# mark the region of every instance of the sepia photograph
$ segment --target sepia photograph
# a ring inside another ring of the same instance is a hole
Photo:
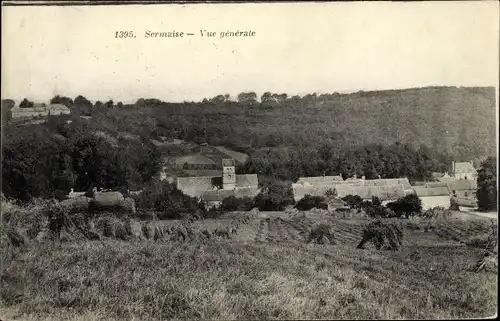
[[[3,1],[2,5],[1,101],[0,321],[244,320],[461,319],[497,318],[498,304],[498,157],[500,6],[498,1],[233,2]]]

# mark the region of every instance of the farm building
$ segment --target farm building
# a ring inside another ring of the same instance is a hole
[[[378,186],[371,185],[365,186],[352,186],[347,184],[337,186],[336,190],[339,197],[344,197],[348,195],[359,195],[362,199],[369,200],[373,197],[377,197],[383,200],[389,201],[398,199],[405,196],[405,189],[403,184],[380,185]]]
[[[256,174],[235,174],[235,161],[232,159],[222,159],[221,163],[222,171],[222,176],[220,170],[218,176],[186,177],[177,177],[177,188],[187,195],[198,198],[212,205],[219,205],[222,200],[227,197],[232,196],[239,198],[247,197],[254,198],[260,191],[258,187],[258,178]]]
[[[324,196],[329,191],[336,192],[338,197],[344,197],[348,195],[358,195],[364,199],[371,199],[374,195],[385,200],[393,200],[413,192],[410,184],[407,178],[391,179],[379,179],[369,180],[353,178],[344,181],[336,180],[323,180],[319,179],[313,180],[309,180],[302,178],[297,183],[293,183],[292,187],[294,195],[294,200],[297,202],[306,195],[317,196]]]
[[[47,105],[43,103],[36,103],[30,108],[22,108],[17,105],[11,109],[12,114],[12,118],[28,118],[41,117],[45,117],[49,115],[66,115],[70,114],[70,110],[65,106],[61,104],[53,104]]]
[[[328,196],[323,202],[323,204],[327,205],[327,209],[330,211],[332,211],[344,209],[348,209],[350,208],[348,204],[340,198],[335,196]]]
[[[477,182],[474,180],[450,180],[446,182],[448,189],[450,192],[450,194],[455,194],[459,197],[465,197],[465,198],[469,197],[474,196],[477,189]]]
[[[422,203],[423,211],[437,206],[448,208],[450,207],[450,194],[448,188],[445,186],[437,187],[415,186],[413,188],[417,196],[421,199]]]
[[[299,183],[306,182],[311,184],[322,183],[327,183],[343,181],[343,180],[342,176],[320,176],[318,177],[300,177],[297,182]]]
[[[476,180],[477,176],[477,172],[475,168],[474,167],[473,161],[469,161],[467,162],[452,162],[452,175],[455,179],[464,180]]]

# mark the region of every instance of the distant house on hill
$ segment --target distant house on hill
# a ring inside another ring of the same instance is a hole
[[[69,115],[71,111],[67,107],[61,104],[53,104],[47,105],[43,103],[37,103],[32,106],[34,107],[26,108],[22,108],[18,105],[14,106],[11,110],[12,114],[12,118],[27,118],[42,117],[46,117],[49,115]]]
[[[232,196],[239,198],[247,197],[252,198],[256,196],[260,191],[258,187],[258,178],[256,174],[235,174],[235,163],[233,159],[222,159],[221,164],[222,169],[217,176],[185,177],[177,177],[177,188],[187,195],[200,199],[211,207],[220,205],[224,198]]]

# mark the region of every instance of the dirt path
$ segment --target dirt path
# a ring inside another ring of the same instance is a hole
[[[454,217],[467,220],[472,219],[484,218],[489,219],[498,219],[498,212],[478,212],[471,209],[472,210],[460,211],[452,211]]]

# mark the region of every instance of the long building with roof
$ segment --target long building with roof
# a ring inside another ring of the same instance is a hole
[[[327,176],[325,177],[306,177],[300,178],[297,182],[292,184],[294,199],[297,202],[306,195],[317,196],[325,196],[328,191],[334,191],[338,197],[344,197],[348,195],[358,195],[362,198],[368,200],[374,196],[384,200],[395,200],[406,195],[413,193],[412,188],[407,178],[379,179],[367,180],[363,178],[359,179],[355,178],[350,178],[342,181],[341,176]]]

